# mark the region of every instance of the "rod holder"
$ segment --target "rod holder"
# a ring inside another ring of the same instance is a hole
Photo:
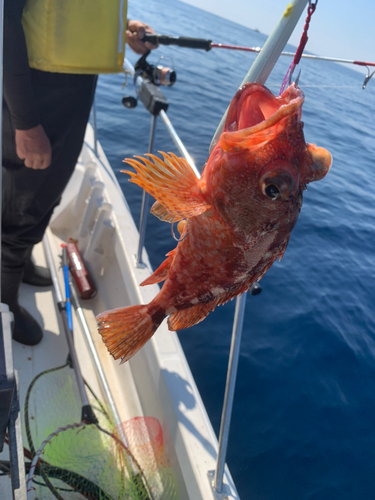
[[[81,253],[83,254],[86,249],[90,236],[92,229],[93,229],[98,212],[103,202],[103,194],[105,186],[103,182],[99,181],[95,181],[86,208],[78,233],[78,246]]]
[[[161,110],[167,111],[168,107],[168,103],[166,97],[162,93],[158,87],[158,86],[146,80],[143,80],[139,89],[138,92],[139,97],[142,102],[147,110],[154,116],[158,115]]]
[[[80,218],[83,213],[85,209],[87,200],[96,179],[96,173],[97,165],[94,161],[89,161],[86,165],[84,174],[79,191],[74,204],[73,211],[73,215]]]

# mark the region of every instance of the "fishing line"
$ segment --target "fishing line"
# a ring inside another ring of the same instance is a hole
[[[175,235],[174,228],[174,226],[175,222],[172,222],[171,225],[171,232],[173,237],[175,241],[180,242],[181,242],[185,239],[188,234],[187,230],[184,235],[183,233],[183,236],[179,238]]]
[[[282,51],[280,55],[293,57],[293,61],[286,76],[286,83],[291,78],[294,68],[299,62],[301,58],[347,64],[352,64],[363,67],[367,69],[367,74],[362,85],[362,89],[365,89],[367,84],[375,74],[375,70],[371,72],[370,67],[375,67],[375,63],[366,61],[345,59],[343,58],[321,56],[310,54],[302,54],[308,39],[307,34],[311,17],[317,6],[318,0],[313,3],[309,0],[308,14],[299,46],[295,53]],[[235,45],[231,45],[219,43],[213,43],[211,40],[187,37],[175,37],[167,35],[151,34],[146,33],[143,38],[143,41],[147,41],[157,45],[172,45],[185,48],[202,49],[209,52],[212,48],[233,50],[238,51],[244,51],[259,54],[263,49],[260,47],[248,47]]]
[[[358,85],[316,85],[304,84],[298,83],[298,87],[302,89],[305,88],[354,88],[358,89]],[[179,85],[183,84],[192,86],[212,88],[212,84],[205,82],[200,83],[198,82],[192,82],[186,81],[179,79]],[[278,88],[280,84],[274,83],[267,83],[267,87],[271,87]],[[227,87],[229,88],[236,86],[231,84],[226,83],[222,83],[220,87]]]
[[[283,80],[280,90],[279,95],[283,93],[288,84],[290,85],[294,71],[296,67],[299,63],[301,58],[308,39],[307,33],[308,31],[311,18],[316,9],[317,4],[318,0],[313,3],[309,0],[309,5],[307,10],[308,14],[306,18],[305,23],[299,45],[297,49],[293,60]]]

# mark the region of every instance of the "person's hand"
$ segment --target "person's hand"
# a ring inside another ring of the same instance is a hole
[[[50,142],[42,126],[40,125],[27,130],[15,130],[16,155],[22,160],[24,160],[24,165],[29,168],[37,170],[40,169],[45,169],[51,164],[51,154],[52,152]]]
[[[145,33],[155,34],[155,31],[148,25],[140,21],[134,20],[128,20],[127,24],[126,39],[127,43],[133,51],[137,54],[143,54],[150,50],[157,48],[157,45],[154,45],[149,42],[143,42],[142,39]]]

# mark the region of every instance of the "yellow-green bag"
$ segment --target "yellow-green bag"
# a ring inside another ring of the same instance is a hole
[[[124,55],[126,28],[127,0],[27,0],[22,19],[26,40],[30,67],[50,72],[88,74],[111,73],[121,72]]]

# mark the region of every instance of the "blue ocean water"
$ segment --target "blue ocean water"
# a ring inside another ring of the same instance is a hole
[[[371,500],[375,499],[375,321],[374,317],[375,273],[374,266],[375,230],[375,81],[370,81],[366,90],[362,90],[363,74],[333,63],[303,60],[300,86],[306,95],[303,113],[306,140],[328,149],[333,155],[333,168],[324,180],[309,185],[300,217],[282,261],[274,265],[261,282],[263,292],[257,297],[248,295],[227,461],[242,500]],[[170,104],[168,115],[197,165],[201,168],[207,159],[210,141],[227,106],[255,58],[255,54],[214,49],[209,52],[173,47],[161,47],[147,58],[155,65],[163,55],[162,65],[173,67],[177,73],[176,85],[162,89]],[[131,77],[123,90],[124,75],[100,76],[97,96],[99,138],[123,189],[137,223],[139,219],[141,190],[120,173],[123,158],[147,152],[151,116],[141,105],[130,111],[121,106],[121,97],[134,93]],[[190,329],[179,332],[180,339],[215,430],[219,430],[234,309],[233,301],[211,313],[205,321]],[[148,22],[158,33],[205,38],[227,44],[262,46],[267,36],[175,0],[146,0],[138,5],[130,5],[130,17]],[[149,215],[146,244],[154,269],[162,262],[165,254],[175,246],[169,226]],[[279,60],[266,84],[277,94],[291,60],[285,57]],[[160,122],[156,131],[155,150],[177,151]],[[128,50],[128,57],[134,63],[138,58]]]

